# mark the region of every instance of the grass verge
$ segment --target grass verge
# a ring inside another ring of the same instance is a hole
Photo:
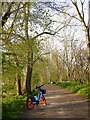
[[[90,92],[90,87],[86,84],[82,84],[78,82],[59,82],[61,83],[57,83],[56,85],[67,89],[80,95],[84,97],[89,99],[90,98],[90,94],[89,90]]]

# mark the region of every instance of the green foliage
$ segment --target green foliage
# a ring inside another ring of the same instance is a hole
[[[39,82],[40,78],[39,77],[39,73],[37,65],[33,70],[32,79],[31,83],[32,81],[31,85],[32,83],[32,88],[36,88],[34,87],[37,86]]]
[[[78,82],[61,82],[57,84],[59,86],[67,89],[81,95],[82,96],[86,98],[90,98],[90,93],[89,95],[90,87],[89,88],[87,84],[82,84]]]
[[[79,89],[77,93],[81,95],[87,97],[85,98],[90,98],[90,87],[85,88]]]
[[[3,98],[2,99],[2,117],[3,119],[12,118],[17,118],[19,114],[21,109],[24,105],[26,100],[26,97],[24,96],[9,96],[11,95],[7,96]]]
[[[3,85],[2,90],[2,115],[3,119],[13,118],[17,118],[19,114],[22,109],[23,106],[25,105],[26,97],[25,95],[19,96],[15,95],[17,94],[16,91],[17,93],[16,89],[16,85],[13,84],[9,82],[8,84]]]
[[[52,70],[50,74],[51,78],[51,81],[56,81],[57,79],[57,73],[58,75],[57,70]]]
[[[35,89],[32,93],[33,96],[38,95],[40,91],[41,90]]]
[[[48,81],[47,80],[43,80],[43,84],[48,84]]]
[[[63,74],[62,77],[62,81],[64,81],[68,80],[68,78],[66,74]]]
[[[67,86],[67,89],[72,90],[70,91],[76,92],[80,89],[81,89],[88,86],[81,84],[80,85],[74,84],[70,84],[70,86]]]
[[[64,88],[65,88],[71,84],[68,82],[61,82],[56,85],[63,87]]]

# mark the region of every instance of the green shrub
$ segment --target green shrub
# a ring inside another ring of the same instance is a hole
[[[71,84],[67,82],[61,82],[56,85],[63,87],[64,88],[65,88]]]
[[[77,92],[78,90],[83,88],[87,86],[82,84],[77,85],[76,83],[76,85],[72,83],[72,84],[69,85],[71,86],[67,86],[67,90],[68,89],[74,92]]]
[[[87,98],[90,98],[90,87],[85,88],[79,89],[79,91],[77,93]]]

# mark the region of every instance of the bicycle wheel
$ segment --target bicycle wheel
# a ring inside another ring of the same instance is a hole
[[[46,101],[45,97],[43,95],[41,99],[42,105],[43,106],[45,106],[47,104]]]
[[[32,101],[30,97],[28,97],[26,103],[28,109],[30,110],[34,108],[35,106],[36,105],[32,104]]]

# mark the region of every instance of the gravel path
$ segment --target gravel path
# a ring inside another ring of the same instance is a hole
[[[88,115],[89,108],[88,104],[90,101],[74,93],[62,88],[58,87],[54,85],[46,85],[42,88],[45,88],[47,92],[46,91],[45,97],[47,101],[47,105],[43,107],[36,106],[34,109],[30,110],[29,111],[26,107],[25,110],[25,112],[21,113],[20,118],[83,118],[81,119],[86,118],[90,117],[88,116],[89,114]]]

